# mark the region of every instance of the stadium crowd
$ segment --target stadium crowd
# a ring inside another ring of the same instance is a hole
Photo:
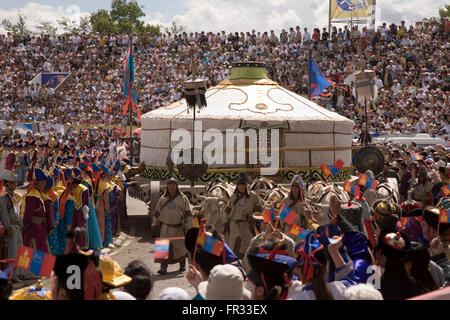
[[[448,133],[447,107],[450,88],[448,61],[450,45],[448,41],[449,21],[442,19],[436,22],[418,22],[408,27],[403,20],[400,25],[383,23],[377,30],[333,27],[331,35],[324,29],[291,28],[278,35],[272,32],[211,33],[200,32],[139,37],[133,33],[131,40],[135,48],[136,82],[139,106],[144,113],[182,98],[181,83],[191,74],[193,62],[199,66],[198,75],[208,78],[211,87],[229,76],[231,62],[243,60],[265,62],[268,66],[269,76],[286,88],[307,96],[307,60],[309,50],[313,50],[313,56],[323,73],[337,84],[348,88],[351,84],[351,76],[356,69],[374,69],[378,77],[379,100],[370,112],[370,126],[379,132],[426,132],[432,134]],[[125,103],[122,93],[123,79],[122,64],[131,39],[127,34],[98,35],[70,34],[55,36],[39,36],[15,37],[9,34],[0,36],[0,88],[3,111],[0,119],[13,119],[18,122],[40,121],[49,123],[94,124],[118,124],[126,120],[119,116]],[[363,109],[355,103],[351,89],[346,91],[329,87],[328,93],[314,99],[320,104],[354,120],[356,124],[355,130],[359,131],[364,120]],[[69,84],[57,92],[48,85],[41,87],[27,84],[40,72],[71,72],[73,76]]]

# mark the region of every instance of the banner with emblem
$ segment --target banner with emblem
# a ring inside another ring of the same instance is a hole
[[[27,132],[31,132],[33,134],[38,132],[38,129],[36,124],[30,123],[18,123],[14,125],[13,129],[18,131],[18,132],[22,137],[26,137],[27,133]]]
[[[366,18],[372,16],[372,0],[332,0],[331,3],[330,15],[330,19],[337,19]]]
[[[30,81],[29,80],[29,85],[34,85],[34,86],[38,85],[42,87],[43,86],[48,84],[55,90],[60,88],[63,84],[69,77],[72,74],[68,72],[64,73],[40,73],[34,78]]]
[[[29,247],[23,246],[19,246],[14,263],[12,267],[32,272],[38,275],[41,275],[45,277],[50,278],[56,260],[55,256],[39,251]]]
[[[41,134],[45,134],[54,130],[57,132],[55,133],[60,133],[64,135],[65,133],[65,126],[62,124],[40,124],[39,126]]]

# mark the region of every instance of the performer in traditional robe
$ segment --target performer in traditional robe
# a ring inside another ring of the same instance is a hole
[[[24,197],[24,202],[22,206],[24,212],[23,217],[24,229],[23,233],[24,245],[38,250],[47,253],[49,252],[49,247],[47,239],[50,230],[54,229],[53,221],[53,217],[50,212],[46,212],[44,203],[45,199],[43,194],[47,181],[47,177],[41,169],[36,168],[34,174],[34,181],[32,181],[32,185],[30,190]]]
[[[110,194],[111,201],[110,201],[111,223],[111,229],[113,237],[118,235],[120,231],[119,208],[119,199],[121,191],[121,189],[118,184],[118,182],[115,175],[112,175],[110,184],[111,184]]]
[[[89,198],[90,196],[88,188],[82,184],[81,171],[77,168],[73,168],[72,189],[72,195],[75,200],[75,204],[72,221],[72,226],[71,230],[73,231],[77,228],[83,228],[84,231],[77,240],[81,248],[86,248],[88,244],[87,231],[87,221],[89,217]]]
[[[4,151],[8,154],[7,155],[6,157],[4,169],[7,170],[15,170],[16,162],[16,153],[14,152],[13,145],[7,145],[9,149]]]
[[[300,189],[299,180],[299,176],[294,176],[291,182],[291,190],[288,195],[288,196],[283,199],[283,203],[295,212],[297,215],[293,223],[299,226],[304,229],[310,230],[314,228],[306,217],[301,214],[301,204],[302,198],[300,192],[305,192]],[[289,224],[281,220],[279,223],[283,233],[288,235],[291,239],[298,243],[299,238],[294,235],[288,233],[291,227]],[[304,193],[303,198],[304,200]],[[315,226],[318,227],[318,225]]]
[[[17,165],[16,168],[16,173],[18,176],[18,186],[22,186],[26,180],[26,176],[29,163],[28,160],[28,156],[26,152],[24,151],[24,147],[21,143],[18,146],[18,152],[16,160]]]
[[[31,183],[31,182],[33,179],[34,170],[36,166],[38,159],[39,152],[34,141],[33,140],[30,144],[31,147],[30,154],[29,158],[31,159],[31,166],[28,171],[27,177],[27,181]]]
[[[262,200],[253,192],[248,190],[247,184],[248,182],[248,178],[245,173],[240,173],[236,184],[236,188],[234,193],[230,199],[225,210],[225,223],[229,225],[230,229],[229,242],[230,247],[241,260],[244,257],[251,240],[254,236],[253,231],[256,221],[253,217],[254,212],[262,213]]]
[[[5,141],[7,140],[3,140],[1,141],[0,142],[0,172],[2,172],[4,170],[6,161],[6,156],[7,158],[9,148],[8,146],[9,144]]]
[[[98,223],[103,247],[107,247],[112,241],[112,237],[110,237],[110,227],[109,232],[105,232],[107,227],[106,222],[108,218],[110,208],[109,207],[109,193],[110,189],[109,176],[109,170],[105,166],[101,166],[101,175],[96,186],[94,196],[95,194],[95,209],[97,216]]]
[[[0,179],[3,181],[3,190],[0,196],[0,220],[4,227],[5,231],[3,235],[6,239],[6,246],[3,258],[10,259],[16,258],[15,257],[19,246],[23,244],[22,232],[23,224],[22,220],[19,214],[21,198],[20,194],[15,191],[17,184],[17,176],[13,171],[5,170],[1,173]]]
[[[89,192],[89,216],[87,222],[88,244],[88,248],[94,250],[103,248],[102,243],[101,236],[96,213],[93,202],[93,185],[94,187],[93,178],[93,173],[89,163],[85,162],[79,165],[81,171],[82,179],[83,177],[82,185],[88,188]]]
[[[53,222],[54,226],[53,230],[50,230],[49,233],[48,240],[50,248],[50,252],[54,255],[59,255],[59,245],[58,238],[57,227],[59,223],[59,203],[58,194],[54,190],[54,179],[52,176],[48,176],[48,178],[45,190],[43,194],[45,199],[44,203],[46,210],[50,211],[53,210],[53,215],[54,219]]]
[[[71,193],[72,175],[72,168],[64,168],[63,171],[64,179],[66,183],[66,186],[59,199],[60,199],[59,213],[60,215],[59,223],[57,227],[57,234],[59,245],[59,254],[64,254],[66,248],[67,242],[67,232],[71,230],[72,224],[73,213],[75,205],[75,200]]]
[[[188,198],[179,191],[178,184],[174,178],[171,178],[167,184],[167,191],[159,200],[157,204],[153,223],[153,227],[157,227],[160,223],[160,238],[184,237],[187,230],[191,229],[193,226],[193,218]],[[156,259],[155,263],[161,263],[161,269],[158,270],[158,274],[166,274],[168,265],[169,264],[180,263],[180,272],[185,270],[186,251],[183,240],[170,240],[169,257],[167,260],[161,259]]]
[[[117,233],[120,233],[120,230],[127,227],[126,225],[127,219],[127,207],[126,202],[127,188],[126,177],[124,173],[122,172],[122,168],[125,163],[123,163],[119,160],[116,160],[114,167],[114,174],[115,172],[114,180],[121,190],[118,201],[118,227]]]
[[[107,180],[109,185],[108,198],[109,203],[108,205],[109,209],[105,213],[105,239],[103,244],[106,248],[109,244],[113,243],[113,239],[112,237],[113,233],[112,228],[112,207],[114,203],[114,199],[115,195],[114,190],[114,186],[112,182],[111,181],[112,177],[112,173],[110,172],[109,172]]]
[[[53,189],[56,194],[58,199],[60,198],[65,189],[64,182],[63,184],[62,177],[62,170],[59,166],[55,166],[53,169],[53,174],[54,184]]]

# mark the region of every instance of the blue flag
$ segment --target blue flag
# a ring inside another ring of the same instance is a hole
[[[310,96],[312,97],[320,95],[324,90],[324,89],[333,84],[323,75],[323,74],[320,70],[317,65],[314,61],[311,54],[310,55],[308,63],[308,70],[310,82]]]
[[[128,109],[129,104],[131,103],[132,109],[134,111],[136,106],[138,112],[139,122],[141,117],[141,113],[140,109],[137,105],[137,101],[134,86],[135,77],[134,62],[133,53],[130,46],[130,48],[123,63],[124,75],[124,86],[123,93],[127,100],[123,113],[124,116]]]
[[[134,87],[135,75],[133,54],[131,48],[130,48],[125,59],[124,64],[124,86],[123,93],[126,98],[130,95],[130,88],[131,90],[131,94],[134,101],[136,104],[136,97]]]

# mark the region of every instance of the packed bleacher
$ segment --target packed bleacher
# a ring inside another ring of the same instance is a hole
[[[449,45],[448,39],[449,21],[442,19],[434,23],[416,22],[414,26],[408,26],[404,23],[378,26],[376,31],[365,28],[332,28],[330,36],[325,29],[290,28],[277,35],[272,31],[268,32],[212,33],[203,32],[138,36],[122,34],[103,35],[69,34],[57,36],[40,36],[14,37],[9,34],[0,36],[0,85],[2,109],[1,119],[22,122],[40,121],[49,123],[94,124],[117,125],[126,120],[119,116],[123,109],[125,102],[122,92],[123,80],[122,63],[131,41],[135,46],[136,86],[138,90],[138,102],[142,110],[146,112],[178,100],[182,97],[182,82],[191,75],[193,63],[197,65],[198,75],[208,78],[211,87],[228,77],[232,62],[242,60],[266,62],[271,78],[286,88],[306,96],[308,92],[307,59],[310,50],[323,73],[331,80],[347,90],[331,87],[321,96],[314,98],[318,103],[355,121],[355,131],[359,132],[364,122],[364,109],[357,104],[352,94],[351,76],[356,70],[371,69],[376,70],[379,99],[369,113],[371,128],[380,133],[426,132],[432,134],[449,133],[447,116],[450,85],[448,69]],[[41,87],[28,84],[39,72],[71,72],[73,77],[65,87],[56,91],[48,84]]]

